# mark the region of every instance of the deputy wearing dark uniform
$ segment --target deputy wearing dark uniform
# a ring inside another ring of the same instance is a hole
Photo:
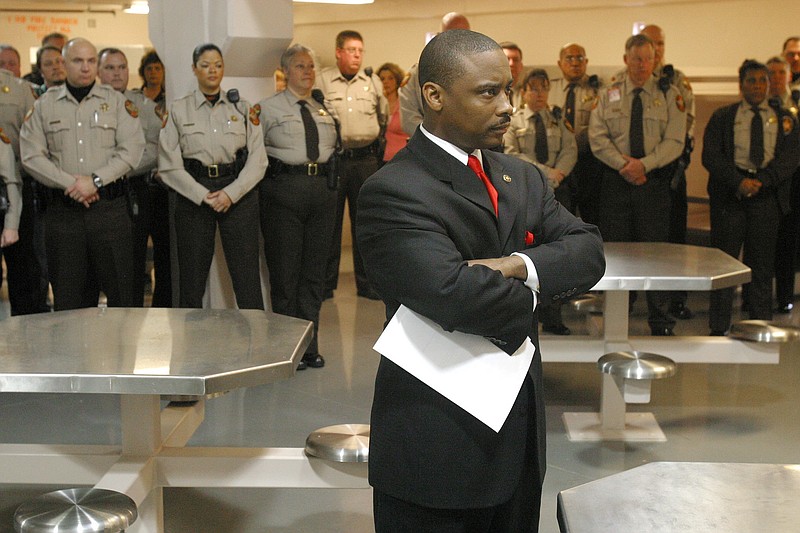
[[[311,50],[296,43],[285,51],[281,58],[281,65],[287,79],[287,89],[260,102],[261,121],[270,162],[265,179],[261,182],[261,219],[270,278],[270,294],[273,312],[313,321],[315,329],[315,335],[304,356],[299,370],[309,366],[316,368],[324,366],[324,360],[318,349],[319,315],[325,288],[325,268],[332,239],[337,196],[332,166],[337,137],[334,119],[330,113],[333,108],[315,100],[312,95],[315,79],[314,63]]]
[[[596,225],[598,217],[598,201],[601,181],[598,177],[598,163],[591,151],[588,138],[588,128],[591,111],[595,106],[601,84],[597,75],[588,76],[586,72],[588,63],[585,50],[580,44],[568,43],[561,48],[558,63],[563,76],[552,80],[548,101],[551,106],[559,107],[566,123],[570,125],[575,135],[578,153],[577,160],[570,179],[574,194],[573,205],[585,221]]]
[[[510,127],[505,135],[503,144],[505,153],[514,155],[537,166],[543,173],[554,190],[556,199],[571,212],[573,194],[570,190],[570,175],[577,160],[577,146],[572,128],[564,119],[560,108],[550,108],[547,103],[550,89],[548,74],[542,69],[532,69],[522,82],[524,106],[513,115]],[[561,301],[540,305],[540,319],[543,331],[559,335],[568,335],[572,332],[563,322],[561,315]]]
[[[353,261],[357,292],[359,296],[375,299],[380,298],[372,289],[366,277],[355,237],[355,229],[357,222],[357,203],[358,193],[364,181],[379,168],[378,138],[388,115],[388,106],[380,80],[374,73],[369,75],[361,68],[364,50],[363,39],[358,32],[348,30],[338,33],[336,40],[336,50],[337,66],[324,69],[321,73],[319,86],[334,108],[341,122],[341,136],[344,150],[339,170],[339,188],[333,241],[327,268],[326,292],[330,297],[337,286],[341,249],[341,235],[345,201],[347,201],[351,225]]]
[[[218,225],[238,307],[242,309],[263,309],[259,267],[258,219],[258,195],[255,187],[262,178],[267,165],[262,133],[256,111],[248,103],[220,90],[224,69],[222,54],[215,44],[202,44],[193,51],[193,71],[198,81],[198,89],[172,103],[164,120],[159,142],[159,171],[165,183],[178,192],[175,219],[179,269],[180,307],[200,308],[214,251],[216,230]]]
[[[708,188],[710,207],[712,245],[737,258],[743,246],[744,262],[752,269],[752,279],[749,285],[749,318],[770,320],[772,316],[772,283],[777,231],[780,217],[789,211],[791,176],[797,166],[800,149],[800,140],[796,119],[782,107],[772,108],[767,104],[768,68],[755,60],[746,60],[739,69],[739,83],[743,101],[717,109],[711,117],[704,133],[702,161],[709,174]],[[709,322],[712,335],[723,335],[730,328],[733,288],[712,291],[710,299]]]
[[[684,145],[686,121],[685,106],[680,95],[674,87],[669,87],[665,93],[661,90],[652,74],[654,63],[654,45],[648,37],[640,34],[629,38],[625,47],[626,77],[601,93],[596,109],[592,112],[589,129],[589,139],[593,154],[603,163],[599,226],[604,241],[667,242],[670,212],[670,182],[673,172],[669,165],[680,156]],[[648,321],[653,335],[672,335],[675,319],[666,313],[667,294],[651,292],[647,294],[649,313]]]
[[[109,86],[97,84],[97,50],[86,39],[72,39],[65,47],[67,84],[54,88],[40,97],[21,131],[21,152],[23,165],[34,178],[50,189],[50,198],[44,220],[49,275],[53,286],[55,310],[97,306],[99,289],[106,293],[108,306],[130,307],[136,305],[133,296],[132,222],[129,215],[125,193],[125,177],[140,161],[145,145],[136,108],[129,100]]]

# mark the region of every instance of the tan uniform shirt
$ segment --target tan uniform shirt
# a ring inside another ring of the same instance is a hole
[[[382,83],[373,73],[372,80],[363,71],[359,71],[349,83],[336,66],[322,70],[318,80],[318,85],[334,108],[341,123],[341,135],[344,149],[362,148],[369,145],[378,138],[380,131],[380,119],[385,123],[388,118],[388,105],[383,93]]]
[[[9,137],[5,135],[4,131],[0,129],[0,177],[6,185],[9,204],[9,208],[4,217],[4,229],[19,230],[19,221],[22,208],[21,183],[15,164],[15,158]]]
[[[548,159],[543,163],[539,163],[536,158],[535,149],[536,130],[535,125],[535,114],[529,108],[518,110],[512,117],[511,124],[504,137],[504,149],[505,153],[514,155],[539,167],[547,174],[548,170],[554,168],[562,171],[565,176],[571,172],[577,161],[577,146],[574,135],[567,126],[563,119],[556,120],[551,110],[547,108],[537,111],[542,117],[547,133]]]
[[[645,155],[641,160],[647,172],[666,166],[681,155],[685,141],[686,115],[682,98],[675,87],[670,87],[665,95],[658,87],[656,77],[651,77],[645,84],[642,91],[644,147]],[[630,155],[629,129],[634,86],[626,76],[622,82],[618,82],[600,92],[597,106],[591,114],[589,129],[589,141],[593,154],[601,161],[615,170],[621,169],[627,163],[623,155]]]
[[[132,170],[130,175],[135,176],[146,174],[157,168],[159,134],[160,134],[164,110],[157,106],[160,105],[147,98],[139,88],[134,90],[128,90],[124,92],[125,96],[133,102],[137,107],[146,144],[143,155],[137,167]]]
[[[750,127],[754,114],[750,105],[743,100],[737,110],[734,123],[734,161],[737,167],[747,170],[758,170],[750,160]],[[776,113],[764,100],[759,106],[760,113],[763,125],[764,153],[764,158],[761,168],[766,167],[774,158],[778,132],[782,126]]]
[[[289,165],[296,165],[308,163],[305,139],[305,129],[301,116],[297,96],[288,89],[259,102],[264,141],[269,155]],[[333,117],[315,101],[310,97],[305,99],[310,112],[316,124],[319,138],[319,155],[318,162],[323,163],[328,161],[335,148],[336,140],[336,131]],[[332,106],[326,101],[326,107],[332,111]]]
[[[401,122],[401,126],[403,130],[407,135],[412,136],[417,128],[423,121],[423,104],[421,90],[419,85],[418,68],[418,63],[411,67],[406,84],[399,88],[399,95]]]
[[[109,86],[95,83],[88,95],[79,103],[69,92],[66,85],[50,89],[36,101],[31,116],[25,120],[21,132],[21,156],[24,167],[36,180],[51,188],[65,189],[74,184],[76,175],[89,176],[96,173],[106,185],[124,176],[139,163],[146,145],[135,105]]]
[[[19,136],[23,121],[27,113],[33,106],[36,99],[32,90],[32,86],[26,81],[15,77],[8,71],[0,69],[0,127],[9,138],[16,157],[19,161]]]
[[[213,106],[198,89],[171,103],[159,140],[159,171],[164,182],[185,197],[200,205],[209,191],[192,177],[184,168],[183,158],[199,160],[203,165],[234,163],[237,150],[246,146],[248,150],[247,162],[237,178],[223,189],[235,204],[263,178],[267,165],[262,132],[256,110],[243,99],[235,106],[227,98],[225,92],[221,91],[219,101]]]
[[[589,83],[589,75],[584,75],[582,79],[576,82],[575,92],[575,124],[572,124],[579,150],[583,152],[589,151],[588,136],[588,128],[591,112],[598,98],[598,89],[593,88]],[[570,82],[562,77],[551,80],[548,101],[549,106],[559,106],[566,117],[566,99]]]

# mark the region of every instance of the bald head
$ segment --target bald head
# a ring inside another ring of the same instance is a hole
[[[97,76],[97,70],[98,61],[96,48],[91,42],[83,38],[74,38],[66,43],[63,50],[67,73],[67,81],[69,85],[80,88],[89,86],[94,82]]]
[[[658,25],[650,24],[643,28],[640,33],[650,38],[653,42],[655,50],[655,68],[658,68],[664,64],[665,48],[665,35],[663,30]]]
[[[471,29],[470,24],[466,16],[456,12],[450,12],[443,16],[441,23],[441,30],[442,32],[455,29],[462,29],[467,30]]]

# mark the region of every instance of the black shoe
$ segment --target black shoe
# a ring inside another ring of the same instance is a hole
[[[715,330],[711,330],[710,334],[708,335],[713,336],[718,336],[723,337],[721,336],[726,336],[726,332],[725,331]]]
[[[779,305],[775,312],[779,314],[790,314],[793,308],[793,304],[792,303],[788,303],[784,305]]]
[[[543,325],[542,328],[543,332],[550,333],[556,335],[566,336],[571,334],[571,330],[563,324],[554,324],[550,325]]]
[[[666,327],[651,327],[651,336],[674,336],[674,332],[673,332],[672,328]]]
[[[670,308],[670,314],[677,318],[682,320],[686,320],[690,319],[694,317],[693,313],[684,303],[680,302],[680,303],[673,304]]]
[[[307,369],[307,364],[301,358],[301,360],[297,366],[296,369],[296,371],[302,371]]]
[[[316,353],[317,354],[305,354],[302,359],[302,362],[309,367],[314,368],[319,368],[324,367],[325,363],[324,358],[320,354]]]

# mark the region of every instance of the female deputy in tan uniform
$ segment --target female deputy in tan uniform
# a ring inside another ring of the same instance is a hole
[[[270,153],[268,173],[261,184],[262,229],[270,278],[272,311],[312,321],[315,327],[315,335],[297,369],[322,367],[325,361],[318,351],[317,339],[320,310],[324,295],[326,263],[333,236],[337,196],[333,164],[337,138],[332,106],[325,104],[320,90],[316,90],[319,101],[312,96],[315,80],[314,61],[310,50],[298,43],[286,49],[281,58],[281,65],[287,80],[287,89],[259,102],[265,143]]]
[[[164,182],[178,192],[175,219],[180,285],[180,307],[200,309],[214,250],[215,231],[218,225],[238,307],[244,309],[263,309],[259,272],[258,197],[254,187],[263,177],[267,162],[262,133],[256,111],[236,95],[222,92],[220,88],[224,73],[223,56],[215,44],[201,44],[193,52],[193,72],[198,81],[198,89],[172,103],[164,119],[159,141],[159,171]]]

